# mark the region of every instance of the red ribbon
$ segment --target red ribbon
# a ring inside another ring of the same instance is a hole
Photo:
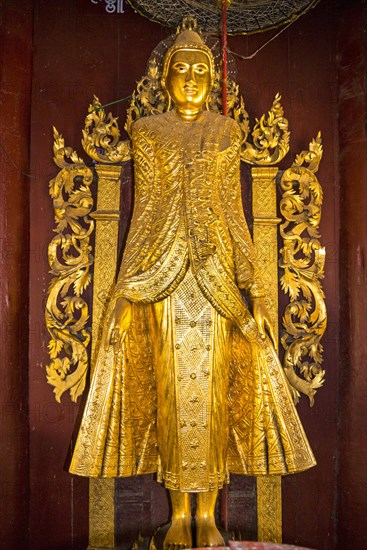
[[[222,0],[222,113],[226,116],[228,111],[227,106],[227,0]]]

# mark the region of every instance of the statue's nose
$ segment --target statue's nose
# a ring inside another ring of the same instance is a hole
[[[194,67],[192,66],[190,66],[189,70],[187,72],[186,78],[186,82],[190,82],[191,81],[195,82],[196,81],[195,76]]]

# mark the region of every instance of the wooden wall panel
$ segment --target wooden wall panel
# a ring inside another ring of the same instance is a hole
[[[29,226],[29,188],[32,180],[29,176],[30,104],[31,96],[32,42],[32,2],[27,0],[21,3],[8,1],[1,2],[0,23],[0,371],[1,375],[0,384],[0,533],[1,545],[9,550],[15,550],[27,545],[28,535],[28,420],[27,416],[28,320],[28,270],[29,248],[28,232]]]
[[[340,241],[342,294],[340,316],[341,367],[340,371],[339,400],[338,491],[336,532],[337,538],[337,548],[341,550],[347,543],[349,548],[362,548],[367,546],[367,532],[365,524],[367,473],[365,458],[367,454],[366,414],[367,379],[366,372],[367,350],[366,330],[367,308],[366,286],[367,282],[366,266],[367,246],[367,142],[366,130],[367,110],[367,74],[366,43],[367,13],[366,4],[362,2],[344,3],[341,7],[338,34],[338,102],[340,149],[339,163],[340,171],[341,196]]]

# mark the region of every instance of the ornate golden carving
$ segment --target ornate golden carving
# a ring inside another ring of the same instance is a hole
[[[97,270],[99,265],[108,266],[113,256],[115,262],[111,273],[115,272],[117,251],[109,248],[112,236],[117,244],[118,224],[108,224],[109,219],[119,220],[119,181],[121,166],[108,166],[109,163],[130,159],[129,142],[117,141],[120,135],[116,118],[105,114],[97,97],[95,97],[86,119],[82,142],[85,150],[93,160],[104,160],[104,168],[96,166],[99,179],[98,211],[89,217],[93,204],[90,188],[93,178],[93,172],[71,147],[66,147],[62,136],[54,128],[54,162],[62,169],[50,183],[50,194],[54,203],[57,236],[53,238],[49,246],[48,254],[51,271],[54,276],[49,286],[45,318],[51,338],[48,346],[51,362],[46,368],[48,382],[55,387],[54,392],[58,402],[65,391],[70,390],[71,399],[75,402],[84,390],[88,363],[87,347],[90,340],[90,334],[86,325],[89,316],[87,302],[81,297],[91,280],[89,268],[92,263],[90,237],[95,225],[91,217],[95,217],[99,226],[106,226],[106,231],[114,234],[101,240],[101,230],[96,237],[96,253],[99,257],[107,253],[108,259],[98,263]],[[93,328],[100,322],[100,316],[97,310],[100,304],[94,304]],[[97,287],[97,298],[105,304],[109,290],[100,291]],[[98,339],[98,330],[92,344],[94,348]],[[108,288],[112,287],[113,275]]]
[[[74,165],[80,164],[82,165],[86,164],[84,162],[71,147],[65,147],[64,139],[61,134],[58,133],[55,127],[53,129],[54,142],[53,145],[54,161],[57,166],[62,169],[70,167],[72,165],[65,159],[70,159]]]
[[[256,123],[252,132],[253,144],[246,142],[241,155],[241,159],[245,162],[256,165],[273,165],[279,163],[289,150],[289,145],[290,133],[288,130],[288,122],[284,115],[284,110],[280,103],[281,95],[277,93],[267,117],[263,114],[260,119],[256,119]]]
[[[241,129],[242,135],[242,148],[244,148],[250,130],[249,123],[249,117],[247,111],[246,111],[243,97],[239,94],[239,85],[232,79],[228,78],[227,83],[227,103],[228,115],[238,123]],[[215,75],[213,86],[207,102],[207,106],[209,110],[220,113],[222,108],[222,94],[221,73],[217,71]]]
[[[283,320],[284,332],[280,341],[285,349],[284,368],[292,390],[294,400],[297,404],[301,392],[308,396],[312,407],[316,391],[324,382],[324,371],[321,367],[323,349],[320,341],[326,328],[327,320],[326,310],[321,283],[324,273],[325,250],[320,243],[319,225],[321,216],[322,196],[322,189],[315,175],[322,155],[322,145],[320,132],[316,139],[311,140],[308,150],[298,155],[292,166],[284,172],[280,183],[283,193],[279,210],[286,221],[280,225],[280,231],[283,242],[281,266],[285,271],[280,280],[283,291],[289,295],[290,302],[285,309]],[[300,378],[296,373],[297,368],[304,378]],[[307,167],[302,165],[308,163]]]
[[[91,279],[89,271],[92,261],[90,238],[94,225],[89,216],[93,203],[90,187],[93,179],[93,173],[71,148],[66,148],[62,137],[54,128],[54,159],[61,170],[55,178],[50,181],[50,192],[55,210],[56,234],[48,248],[48,258],[53,278],[49,285],[45,316],[47,328],[51,337],[48,347],[51,361],[46,368],[47,380],[54,388],[56,400],[60,402],[61,395],[69,389],[72,401],[77,400],[84,390],[88,363],[87,349],[90,338],[86,325],[88,318],[88,306],[82,296]],[[70,159],[73,163],[69,165],[66,159]]]
[[[130,159],[130,145],[129,141],[119,141],[120,133],[116,117],[113,117],[110,112],[107,116],[98,98],[95,95],[93,101],[89,107],[88,114],[85,120],[85,126],[83,133],[82,145],[87,154],[95,161],[107,164],[122,162]]]

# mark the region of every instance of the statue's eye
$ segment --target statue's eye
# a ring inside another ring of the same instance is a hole
[[[203,64],[199,64],[195,66],[195,72],[200,75],[204,74],[208,72],[208,68],[207,65]]]
[[[187,72],[188,68],[188,66],[186,64],[182,63],[175,63],[173,67],[176,71],[180,73],[184,73]]]

